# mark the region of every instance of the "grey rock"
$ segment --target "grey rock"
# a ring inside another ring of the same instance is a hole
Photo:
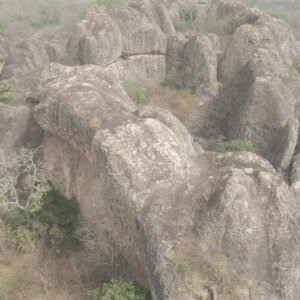
[[[272,18],[260,12],[247,9],[244,13],[254,13],[258,16],[253,24],[244,25],[236,30],[220,64],[219,77],[223,85],[220,95],[206,105],[197,108],[190,117],[187,123],[191,133],[208,138],[215,129],[220,129],[227,139],[240,139],[250,143],[256,148],[257,153],[268,159],[276,168],[285,170],[289,168],[297,144],[298,134],[299,106],[299,76],[292,66],[293,61],[299,54],[299,47],[291,31],[284,22]],[[236,5],[229,2],[219,0],[214,2],[216,7],[220,6],[214,13],[222,19],[231,14],[230,5],[233,5],[232,10],[239,9],[243,10],[243,6]]]
[[[122,54],[127,55],[158,54],[164,54],[166,49],[166,40],[158,25],[149,21],[145,15],[134,9],[124,6],[117,6],[107,9],[101,6],[99,7],[96,6],[89,10],[84,20],[76,27],[68,46],[71,62],[85,64],[96,64],[104,67],[110,65],[120,58]]]
[[[217,58],[218,46],[217,37],[212,35],[209,37],[203,34],[199,34],[189,39],[180,35],[169,39],[166,62],[167,63],[166,78],[167,81],[173,81],[177,82],[184,87],[191,88],[201,99],[204,102],[218,94],[220,85],[217,79],[217,67],[218,63]]]
[[[21,41],[10,53],[6,60],[0,75],[1,80],[8,79],[12,77],[19,77],[26,74],[35,69],[42,68],[46,64],[50,63],[48,55],[41,41],[35,38],[30,39],[26,39]]]
[[[104,263],[110,249],[105,237],[109,234],[124,248],[121,254],[131,265],[140,265],[130,273],[135,280],[146,276],[150,286],[153,299],[170,299],[175,300],[216,297],[232,297],[243,300],[258,294],[258,299],[296,299],[299,295],[299,251],[300,209],[293,193],[267,161],[252,153],[232,153],[228,154],[206,153],[193,149],[191,137],[179,121],[163,110],[146,106],[137,111],[131,101],[116,83],[114,78],[94,66],[68,67],[52,65],[45,72],[38,88],[31,98],[38,103],[34,115],[38,123],[46,132],[43,147],[45,161],[54,171],[58,179],[55,183],[66,195],[73,195],[78,199],[83,213],[102,245],[97,263]]]
[[[292,32],[288,25],[282,21],[274,19],[268,16],[264,15],[257,20],[255,24],[249,24],[242,26],[238,29],[236,31],[226,51],[220,67],[220,78],[224,84],[228,83],[241,69],[252,57],[256,53],[261,49],[266,49],[272,52],[276,51],[282,60],[282,61],[291,65],[293,61],[300,53],[300,49]]]

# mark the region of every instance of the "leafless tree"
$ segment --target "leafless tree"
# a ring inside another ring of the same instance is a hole
[[[6,152],[2,149],[0,149],[0,209],[7,211],[17,208],[24,211],[27,211],[37,190],[47,181],[47,173],[41,162],[35,159],[36,154],[36,150],[24,148],[16,153],[10,153]]]

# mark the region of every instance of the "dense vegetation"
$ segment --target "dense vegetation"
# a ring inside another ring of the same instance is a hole
[[[60,194],[50,185],[39,191],[39,194],[27,211],[16,209],[8,213],[4,217],[4,221],[7,228],[8,236],[8,241],[11,246],[17,250],[23,252],[30,252],[37,246],[41,246],[48,251],[52,250],[56,253],[64,252],[77,249],[80,244],[80,237],[76,234],[80,224],[80,215],[78,203],[75,200],[66,198]]]
[[[15,92],[14,92],[11,84],[7,82],[4,82],[0,84],[0,102],[5,102],[11,100],[15,97]]]
[[[225,142],[224,142],[220,145],[219,146],[212,149],[212,151],[223,153],[231,152],[236,151],[242,151],[251,152],[255,152],[255,150],[252,146],[245,142],[240,140],[233,140]]]
[[[128,282],[121,279],[112,279],[111,282],[103,284],[103,286],[98,289],[92,290],[89,293],[90,300],[150,300],[151,296],[149,290],[141,287],[137,284],[133,282]]]

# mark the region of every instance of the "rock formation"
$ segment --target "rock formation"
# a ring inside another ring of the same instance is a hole
[[[248,23],[237,29],[231,38],[227,49],[222,49],[219,38],[213,33],[185,34],[175,30],[182,1],[145,1],[106,8],[102,6],[90,8],[84,19],[74,28],[65,52],[59,42],[50,43],[22,42],[10,55],[1,74],[1,79],[19,80],[35,69],[40,81],[22,96],[29,108],[23,109],[5,104],[0,105],[0,146],[11,149],[30,142],[34,147],[39,141],[44,161],[53,172],[55,186],[66,195],[76,197],[90,229],[101,243],[100,256],[94,267],[98,267],[109,254],[112,240],[122,245],[121,257],[125,261],[132,279],[149,283],[153,300],[235,299],[246,300],[260,299],[295,300],[300,298],[300,260],[299,256],[300,236],[300,203],[295,189],[299,189],[299,145],[298,140],[300,76],[292,67],[293,59],[299,55],[298,44],[287,26],[254,9],[223,0],[203,1],[192,1],[202,18],[224,25],[231,16],[244,15]],[[120,82],[121,78],[161,81],[174,74],[182,80],[184,86],[193,85],[201,103],[190,117],[187,128],[169,112],[161,108],[148,106],[138,107],[126,93]],[[240,152],[224,154],[204,151],[189,133],[207,138],[214,128],[219,128],[228,139],[242,139],[253,143],[259,154]],[[277,170],[289,170],[292,160],[291,187]],[[58,60],[65,65],[52,62]]]

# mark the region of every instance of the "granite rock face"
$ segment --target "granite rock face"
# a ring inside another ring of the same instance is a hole
[[[4,66],[1,72],[1,80],[8,79],[12,77],[19,77],[31,71],[42,67],[50,62],[48,55],[45,48],[38,39],[33,38],[31,39],[25,39],[20,42],[10,53],[8,57],[5,62]]]
[[[246,24],[236,30],[221,60],[218,77],[223,85],[219,95],[206,105],[197,108],[189,119],[188,126],[193,134],[200,136],[209,137],[216,128],[229,140],[238,139],[247,141],[255,147],[258,153],[269,160],[275,168],[287,170],[291,164],[298,138],[299,116],[299,100],[300,76],[293,67],[293,62],[299,55],[299,45],[288,26],[283,21],[275,20],[255,10],[246,9],[243,14],[246,16],[252,13],[252,23]],[[217,16],[223,11],[224,15],[219,17],[231,16],[232,12],[225,9],[226,1],[217,1],[219,9]],[[244,5],[237,5],[237,8],[242,9]]]
[[[299,263],[298,258],[300,210],[293,193],[268,162],[254,154],[241,153],[223,154],[205,153],[193,144],[191,137],[179,121],[164,110],[148,107],[137,110],[121,88],[111,84],[115,80],[93,66],[69,67],[52,65],[45,72],[37,91],[32,93],[31,100],[37,102],[34,115],[39,125],[47,133],[43,145],[45,160],[60,180],[56,183],[66,194],[75,196],[81,205],[82,211],[99,239],[103,240],[107,231],[126,246],[122,254],[132,265],[137,259],[150,285],[153,299],[194,299],[200,296],[207,300],[211,295],[241,299],[250,299],[255,294],[261,299],[293,299],[299,295]],[[132,271],[132,277],[141,276]],[[108,251],[104,246],[103,253]]]
[[[103,67],[110,67],[117,70],[115,72],[120,76],[138,79],[142,78],[146,79],[157,76],[162,80],[164,76],[165,64],[164,56],[166,52],[167,39],[156,22],[152,22],[142,13],[134,8],[123,6],[118,6],[110,8],[95,6],[93,9],[89,10],[84,20],[76,27],[68,44],[69,64],[94,64]],[[138,70],[141,74],[136,76]],[[148,71],[144,72],[145,68]]]
[[[53,172],[55,185],[65,196],[74,196],[79,202],[82,214],[97,243],[92,253],[91,273],[106,272],[104,266],[110,266],[112,248],[117,242],[118,258],[125,263],[128,276],[142,283],[149,283],[153,300],[237,299],[242,300],[295,300],[300,298],[299,274],[300,270],[299,248],[300,244],[299,161],[299,144],[298,140],[300,77],[291,64],[299,54],[298,44],[286,25],[244,5],[223,0],[203,1],[151,0],[130,0],[119,6],[90,8],[85,17],[73,30],[65,50],[60,38],[41,42],[36,38],[23,42],[11,52],[0,76],[18,82],[19,78],[31,80],[30,72],[36,73],[38,78],[24,94],[22,106],[11,103],[0,105],[0,146],[11,150],[27,144],[32,147],[40,144],[44,161]],[[157,107],[148,106],[138,107],[122,88],[121,79],[125,78],[139,81],[173,79],[173,75],[186,87],[193,87],[201,103],[189,118],[188,129],[168,111]],[[221,40],[213,33],[196,33],[176,32],[182,5],[193,5],[201,19],[214,21],[216,25],[229,26],[231,16],[244,15],[247,23],[235,31],[227,47],[221,47]],[[229,139],[241,139],[252,143],[261,157],[256,154],[241,152],[223,154],[204,151],[189,133],[199,137],[209,138],[217,127]],[[291,170],[290,187],[276,170]],[[50,63],[54,61],[68,64]]]
[[[169,38],[168,45],[166,63],[167,61],[166,81],[179,84],[180,86],[188,88],[194,91],[197,96],[204,102],[210,99],[218,94],[220,85],[217,79],[217,67],[218,63],[217,54],[219,50],[218,43],[218,37],[213,34],[207,36],[203,34],[199,34],[191,38],[187,38],[183,36],[176,36]]]

